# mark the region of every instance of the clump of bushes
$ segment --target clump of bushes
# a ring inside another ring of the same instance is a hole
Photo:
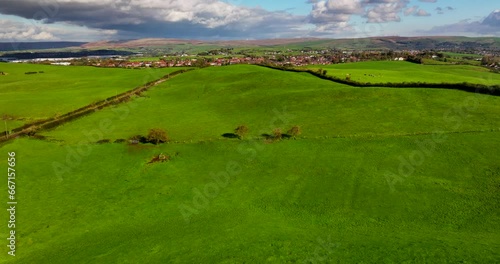
[[[295,139],[296,139],[296,137],[300,135],[302,133],[301,130],[300,126],[296,126],[298,125],[294,126],[289,130],[288,130],[287,134]]]
[[[249,130],[247,126],[245,125],[242,125],[238,126],[234,131],[234,135],[235,133],[238,137],[240,139],[244,138],[248,133]]]
[[[273,130],[272,137],[273,135],[273,140],[278,141],[276,140],[281,140],[283,137],[282,129],[280,128],[276,128]]]
[[[147,137],[148,142],[152,143],[156,145],[161,144],[159,143],[164,143],[169,141],[169,138],[166,131],[164,129],[156,128],[152,128],[154,129],[150,129],[148,134]]]
[[[133,136],[128,139],[131,144],[135,144],[144,143],[142,144],[151,143],[156,145],[170,141],[170,139],[167,133],[164,129],[158,128],[152,128],[154,129],[150,129],[147,136],[137,135]]]

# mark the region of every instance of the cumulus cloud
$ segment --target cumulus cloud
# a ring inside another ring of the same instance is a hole
[[[26,24],[19,22],[9,21],[11,20],[0,19],[0,39],[11,41],[13,42],[18,41],[44,41],[57,40],[57,38],[50,32],[46,29],[42,28],[32,25]]]
[[[252,8],[236,6],[219,0],[193,0],[173,1],[151,0],[62,0],[54,1],[22,0],[3,0],[0,6],[0,13],[18,16],[28,19],[33,19],[47,24],[64,22],[73,25],[97,29],[117,31],[120,37],[153,37],[195,37],[210,38],[241,37],[251,35],[256,35],[262,37],[273,37],[277,35],[283,37],[297,35],[299,28],[303,26],[305,17],[294,15],[284,12],[270,12],[260,8]]]
[[[455,10],[456,9],[450,6],[446,6],[448,7],[438,7],[434,10],[439,14],[444,14],[446,12]]]
[[[416,11],[417,13],[418,7],[418,6],[415,6],[405,9],[404,13],[406,16],[413,15]]]
[[[420,8],[417,6],[412,6],[414,7],[406,8],[404,12],[405,16],[411,16],[409,15],[418,16],[430,16],[430,14],[426,11],[422,9],[418,9]]]
[[[374,4],[374,7],[368,9],[364,17],[367,17],[367,22],[372,23],[377,23],[394,22],[392,21],[398,22],[402,20],[399,15],[407,6],[410,0],[366,0],[365,3],[368,4]]]
[[[495,10],[487,17],[481,21],[477,21],[463,20],[458,23],[440,26],[437,26],[427,31],[422,31],[422,33],[434,35],[489,35],[497,36],[500,35],[500,10]]]
[[[45,41],[54,41],[65,40],[84,41],[88,39],[97,39],[113,37],[117,34],[117,30],[92,29],[85,27],[69,28],[62,25],[45,24],[31,20],[18,20],[0,19],[0,41],[14,42]]]
[[[415,16],[430,16],[430,14],[426,11],[422,9],[419,9],[415,14]]]
[[[313,9],[309,17],[309,22],[314,24],[317,26],[317,30],[321,32],[326,31],[332,32],[346,30],[351,28],[348,22],[350,21],[352,15],[361,14],[365,11],[360,1],[344,0],[338,0],[336,1],[330,0],[328,1],[310,1],[310,3],[313,3]]]
[[[348,29],[352,28],[350,21],[352,16],[357,15],[366,18],[366,23],[378,23],[397,22],[401,21],[400,14],[420,16],[429,15],[426,11],[417,9],[418,7],[408,7],[410,0],[324,0],[322,1],[312,0],[307,1],[313,4],[313,9],[309,17],[311,23],[316,25],[319,30],[333,30]]]

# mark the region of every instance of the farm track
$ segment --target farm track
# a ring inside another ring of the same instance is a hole
[[[168,74],[157,80],[152,81],[134,89],[100,101],[88,105],[73,111],[57,117],[41,120],[13,129],[13,133],[8,134],[8,131],[1,132],[0,143],[6,142],[19,136],[26,135],[35,132],[56,127],[73,120],[110,106],[126,102],[134,95],[139,95],[153,87],[158,85],[180,74],[190,71],[195,69],[187,69],[185,70],[181,70]]]

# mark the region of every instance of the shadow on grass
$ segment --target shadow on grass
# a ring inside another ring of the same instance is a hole
[[[281,137],[277,137],[276,135],[272,135],[265,133],[260,135],[265,138],[267,140],[285,139],[289,139],[293,137],[292,136],[288,134],[281,134]]]
[[[221,137],[233,139],[235,138],[239,138],[239,136],[233,133],[226,133],[221,135],[223,136]]]

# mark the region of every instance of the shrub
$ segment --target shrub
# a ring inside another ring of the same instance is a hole
[[[150,129],[148,134],[147,137],[147,141],[156,145],[162,143],[169,141],[169,138],[165,130],[163,129],[157,128],[153,128],[155,129]]]
[[[247,135],[249,129],[248,128],[246,125],[241,125],[237,127],[234,131],[234,133],[239,137],[237,138],[241,139]]]
[[[295,140],[296,136],[297,136],[301,134],[301,128],[298,126],[294,126],[286,133],[288,134],[294,138]]]
[[[32,126],[28,129],[27,129],[25,134],[29,136],[34,136],[41,128],[38,126]]]
[[[281,140],[283,136],[282,131],[282,129],[280,128],[275,128],[273,131],[273,139],[276,140]]]
[[[146,143],[146,138],[140,135],[136,135],[131,137],[130,136],[129,141],[132,145],[133,144]]]

